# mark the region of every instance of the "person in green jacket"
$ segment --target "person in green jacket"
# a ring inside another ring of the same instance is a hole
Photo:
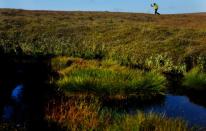
[[[151,7],[153,7],[155,11],[155,15],[159,15],[161,14],[157,12],[159,7],[156,3],[152,4]]]

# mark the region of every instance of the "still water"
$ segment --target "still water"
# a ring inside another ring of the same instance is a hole
[[[189,125],[197,125],[202,127],[206,127],[206,108],[202,105],[195,104],[192,102],[190,100],[187,96],[181,96],[177,95],[167,94],[167,95],[151,103],[138,102],[135,104],[135,101],[132,101],[132,105],[128,105],[127,106],[127,101],[126,104],[122,106],[127,108],[127,110],[131,115],[136,113],[138,109],[139,110],[146,112],[153,112],[157,113],[162,114],[168,117],[176,117],[181,118],[188,121]],[[26,110],[26,106],[23,102],[23,99],[24,87],[22,84],[18,84],[11,92],[10,99],[11,103],[4,106],[1,118],[4,120],[8,120],[13,119],[14,116],[18,116],[20,120],[21,119],[22,115]],[[118,104],[114,104],[115,107],[118,108]],[[133,105],[137,105],[135,106],[131,106]]]
[[[188,121],[190,125],[197,125],[201,126],[206,127],[206,108],[200,105],[195,104],[191,102],[187,96],[180,96],[168,94],[168,96],[167,94],[164,101],[162,104],[151,106],[153,107],[146,107],[145,106],[144,111],[149,112],[154,112],[164,114],[169,117],[179,117],[184,119]]]
[[[23,107],[24,105],[22,101],[23,91],[23,85],[19,84],[21,85],[18,85],[13,89],[11,93],[10,100],[9,104],[5,105],[3,109],[2,118],[4,120],[8,120],[12,119],[12,118],[15,112],[17,114],[22,114],[23,110]],[[19,109],[18,111],[14,111],[17,109]]]
[[[176,118],[180,118],[186,120],[190,126],[197,125],[197,126],[206,127],[206,103],[205,94],[203,97],[199,97],[198,94],[194,93],[192,98],[188,96],[184,95],[180,95],[166,94],[165,96],[161,96],[150,100],[140,100],[140,98],[134,98],[126,100],[107,100],[103,102],[103,106],[106,107],[114,109],[124,113],[125,111],[131,115],[135,115],[138,111],[147,112],[145,113],[152,112],[169,117]],[[193,100],[194,101],[196,102],[194,104]]]

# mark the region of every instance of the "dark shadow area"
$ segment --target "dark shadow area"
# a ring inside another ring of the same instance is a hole
[[[206,97],[205,92],[190,91],[189,93],[188,91],[186,95],[192,103],[202,106],[205,108],[206,108]]]
[[[51,56],[38,56],[34,57],[30,56],[12,56],[1,54],[0,59],[1,60],[0,67],[0,116],[1,122],[16,123],[13,125],[20,126],[24,126],[28,130],[54,130],[59,128],[55,125],[51,125],[52,129],[49,129],[48,124],[44,119],[45,106],[47,105],[47,102],[55,93],[53,86],[49,82],[51,75],[52,75],[51,64],[50,60]],[[12,98],[12,95],[15,94],[15,90],[18,86],[22,86],[22,94],[20,94],[22,100],[17,101]],[[3,116],[7,116],[9,119],[3,119]]]
[[[139,110],[144,110],[144,108],[147,108],[152,107],[156,105],[160,105],[164,103],[165,101],[165,96],[163,95],[157,95],[155,96],[142,97],[140,96],[132,96],[125,99],[114,99],[106,98],[102,98],[103,103],[103,107],[106,107],[111,108],[115,110],[130,112],[131,110],[135,110],[134,111],[138,109]]]

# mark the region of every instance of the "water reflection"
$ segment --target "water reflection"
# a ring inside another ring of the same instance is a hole
[[[12,117],[14,110],[12,106],[10,105],[8,105],[4,107],[3,112],[2,119],[5,120],[10,120]]]
[[[11,55],[1,57],[0,55],[1,60],[0,69],[0,121],[6,122],[19,125],[25,125],[28,130],[43,130],[48,128],[44,119],[44,108],[51,94],[52,97],[53,90],[47,82],[48,82],[51,71],[52,72],[51,68],[51,64],[50,60],[51,56],[34,56],[36,57],[28,56],[24,56],[20,57],[10,56]]]
[[[121,112],[121,110],[126,111],[131,113],[132,112],[134,111],[132,110],[140,109],[144,109],[146,107],[152,107],[156,105],[160,105],[164,103],[165,99],[165,96],[163,95],[157,95],[155,96],[141,96],[143,97],[139,96],[135,96],[129,97],[126,99],[103,99],[103,106],[111,108],[116,110],[120,110]]]
[[[205,109],[206,107],[206,96],[204,91],[202,92],[191,92],[186,94],[186,95],[189,99],[190,101],[196,104],[204,107]]]
[[[23,107],[24,105],[22,101],[23,93],[23,88],[24,88],[22,84],[17,85],[14,89],[13,89],[11,93],[11,97],[10,97],[11,99],[9,103],[9,105],[8,103],[5,107],[4,105],[2,119],[4,120],[8,120],[7,121],[12,119],[14,116],[14,111],[15,113],[15,114],[19,115],[22,114],[23,110]],[[17,119],[19,119],[18,117]]]
[[[169,117],[178,117],[184,119],[188,121],[190,125],[192,125],[196,124],[202,126],[206,126],[206,108],[202,107],[204,106],[197,105],[191,102],[187,96],[179,96],[168,94],[165,99],[165,101],[163,104],[157,105],[150,107],[145,107],[143,111],[150,112],[162,113]]]
[[[16,102],[18,103],[21,102],[22,98],[23,86],[24,85],[17,85],[16,88],[14,88],[11,94],[11,99]]]
[[[146,100],[142,100],[139,98],[124,100],[107,100],[103,102],[103,106],[110,108],[115,109],[122,111],[126,111],[128,113],[132,115],[136,114],[138,110],[145,112],[153,112],[161,114],[163,114],[168,117],[177,117],[182,119],[187,120],[189,125],[197,125],[202,127],[206,127],[206,108],[203,106],[196,104],[191,101],[191,97],[176,95],[167,94],[166,96],[162,96],[156,97],[152,99]]]

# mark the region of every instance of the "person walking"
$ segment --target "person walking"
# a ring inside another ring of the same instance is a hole
[[[158,13],[159,6],[155,3],[154,3],[150,6],[153,7],[155,11],[155,15],[160,15],[159,11]]]

